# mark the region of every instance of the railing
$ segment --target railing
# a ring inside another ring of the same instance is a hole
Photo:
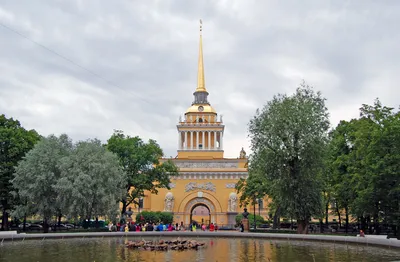
[[[223,122],[197,122],[181,121],[183,122],[179,122],[179,126],[223,126]]]

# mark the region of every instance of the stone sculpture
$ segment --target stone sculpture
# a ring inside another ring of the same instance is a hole
[[[236,193],[232,192],[231,194],[230,192],[228,203],[228,212],[236,212],[237,206],[237,197]]]
[[[242,148],[240,152],[240,157],[241,159],[246,158],[246,153],[243,147]]]
[[[172,193],[170,192],[168,192],[165,197],[165,204],[164,211],[167,212],[172,212],[173,210],[174,198]]]

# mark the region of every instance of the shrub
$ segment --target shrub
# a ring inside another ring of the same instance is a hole
[[[164,224],[169,224],[173,223],[173,214],[170,212],[159,212],[159,221],[160,221]]]
[[[173,214],[169,212],[164,212],[156,211],[158,212],[150,211],[141,211],[143,212],[137,214],[136,217],[136,222],[141,223],[152,223],[150,222],[157,223],[161,222],[164,224],[169,224],[173,222]]]
[[[256,215],[256,225],[259,226],[262,224],[266,224],[267,223],[262,216],[258,215]],[[236,225],[238,225],[242,222],[241,221],[243,218],[242,214],[240,214],[235,217]],[[254,216],[253,214],[249,214],[248,218],[250,226],[252,226],[254,223]]]
[[[284,230],[280,229],[282,230],[276,229],[268,229],[264,230],[260,229],[253,230],[255,229],[251,229],[250,232],[261,233],[274,233],[291,234],[297,234],[297,231],[293,230],[289,230],[283,229]]]

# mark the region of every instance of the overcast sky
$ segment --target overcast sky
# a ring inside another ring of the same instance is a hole
[[[241,1],[213,0],[203,1],[171,0],[155,1],[117,0],[113,1],[99,0],[1,0],[0,5],[0,23],[61,55],[64,59],[0,25],[0,114],[19,119],[24,127],[37,130],[41,135],[68,133],[74,140],[98,137],[105,142],[116,128],[130,135],[157,139],[166,155],[175,157],[178,139],[176,124],[179,118],[191,104],[196,86],[199,31],[199,18],[203,20],[203,34],[206,87],[210,93],[209,100],[218,112],[223,115],[226,128],[224,144],[226,157],[237,157],[242,146],[248,148],[247,125],[256,110],[278,93],[292,93],[303,79],[326,96],[333,127],[342,119],[348,120],[358,116],[358,109],[363,103],[372,104],[377,96],[384,104],[398,108],[400,92],[400,0],[369,0],[331,1],[313,0],[259,1],[245,0]]]

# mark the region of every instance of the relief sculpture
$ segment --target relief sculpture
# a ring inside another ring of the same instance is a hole
[[[195,190],[203,190],[215,192],[216,190],[216,186],[212,183],[211,182],[203,183],[189,182],[185,187],[185,192],[187,192]]]
[[[238,168],[238,162],[175,162],[175,165],[180,168]]]

